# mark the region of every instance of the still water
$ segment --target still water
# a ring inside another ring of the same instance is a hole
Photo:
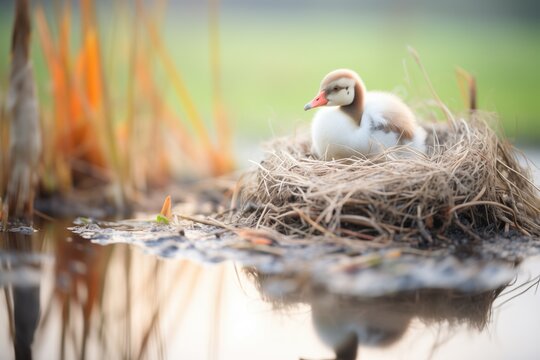
[[[103,246],[94,244],[66,230],[66,224],[39,224],[40,231],[31,235],[8,233],[2,235],[0,257],[0,284],[4,293],[0,298],[0,359],[14,359],[16,350],[20,358],[51,359],[61,358],[112,359],[300,359],[351,359],[538,359],[540,355],[540,294],[537,290],[540,273],[540,257],[529,258],[520,264],[516,275],[506,283],[493,289],[466,293],[455,290],[422,289],[382,296],[362,297],[332,294],[309,280],[282,273],[263,274],[253,267],[246,268],[237,263],[202,264],[179,258],[162,259],[137,247],[121,244]]]

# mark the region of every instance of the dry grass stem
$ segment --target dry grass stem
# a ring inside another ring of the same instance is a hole
[[[9,158],[6,200],[10,216],[21,217],[30,217],[33,213],[33,202],[38,180],[38,167],[40,159],[42,146],[41,141],[41,130],[39,122],[39,110],[33,71],[30,60],[30,36],[31,30],[29,1],[21,0],[16,3],[12,41],[10,81],[6,102],[6,109],[10,121],[9,132]]]

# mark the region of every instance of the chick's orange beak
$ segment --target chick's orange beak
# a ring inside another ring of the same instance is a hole
[[[328,103],[325,92],[321,91],[312,101],[308,103],[304,106],[304,110],[308,110],[314,108],[325,105]]]

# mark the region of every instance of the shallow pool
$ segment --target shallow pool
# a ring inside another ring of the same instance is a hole
[[[0,299],[0,347],[3,351],[2,358],[15,358],[15,348],[22,359],[31,352],[36,359],[66,358],[109,359],[125,358],[212,359],[324,359],[339,356],[343,359],[510,359],[536,359],[540,353],[540,295],[537,291],[540,272],[540,257],[530,258],[519,265],[517,275],[508,282],[493,289],[464,293],[458,290],[422,289],[376,296],[337,295],[308,279],[283,273],[262,273],[254,267],[243,267],[237,263],[202,264],[179,258],[164,259],[147,253],[142,248],[121,244],[103,246],[94,244],[65,230],[66,224],[40,224],[40,231],[31,235],[8,233],[1,236],[0,263],[2,267],[0,282],[5,294]]]

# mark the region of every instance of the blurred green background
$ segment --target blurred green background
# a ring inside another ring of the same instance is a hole
[[[272,2],[235,0],[220,2],[220,31],[222,87],[229,117],[233,125],[237,142],[253,143],[308,124],[313,113],[303,111],[303,105],[315,95],[321,78],[332,69],[346,67],[358,71],[369,89],[395,91],[412,104],[431,97],[415,63],[406,50],[409,45],[418,51],[434,85],[441,98],[453,109],[460,111],[464,108],[455,77],[455,69],[458,65],[476,76],[478,84],[479,108],[499,113],[509,137],[523,144],[535,145],[540,139],[540,24],[537,12],[539,6],[529,1],[508,2],[480,0],[473,5],[461,0],[451,4],[440,1],[358,1],[324,1]],[[211,81],[208,38],[208,6],[205,2],[187,1],[171,1],[161,25],[169,48],[205,118],[212,117]],[[100,19],[109,24],[101,29],[105,41],[118,34],[127,18],[122,13],[122,7],[115,6],[110,2],[98,2]],[[0,18],[0,78],[5,84],[6,78],[12,13],[9,4],[3,3]],[[34,56],[41,94],[47,90],[47,76],[40,49],[34,36]],[[112,81],[125,84],[126,79],[121,70],[108,69],[107,77]],[[165,89],[170,88],[168,80],[164,74],[159,81]],[[116,96],[115,101],[123,102],[122,96]]]

